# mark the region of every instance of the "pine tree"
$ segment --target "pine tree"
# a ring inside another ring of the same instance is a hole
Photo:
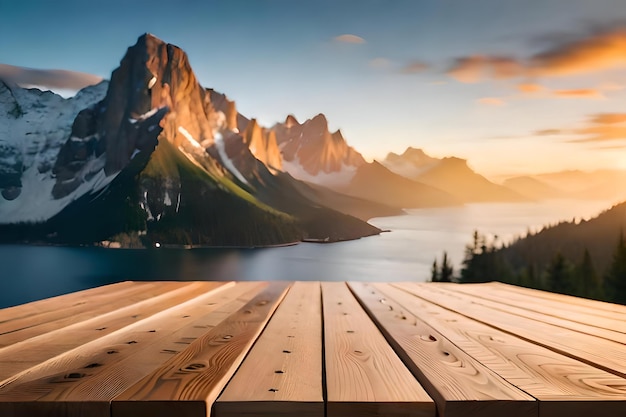
[[[606,295],[610,301],[622,304],[626,304],[626,243],[622,232],[613,256],[613,260],[605,278],[605,291]]]
[[[452,282],[453,280],[453,268],[448,259],[447,251],[446,253],[444,250],[443,256],[439,279],[440,279],[440,282]]]
[[[602,288],[602,284],[597,274],[590,254],[587,248],[585,248],[582,261],[576,268],[577,281],[576,284],[575,294],[579,296],[593,298],[601,298],[603,290]]]
[[[434,260],[431,268],[431,282],[439,282],[439,272],[437,263],[437,259]]]
[[[561,253],[557,251],[557,253],[548,266],[547,273],[547,289],[554,292],[568,294],[572,293],[572,268]]]

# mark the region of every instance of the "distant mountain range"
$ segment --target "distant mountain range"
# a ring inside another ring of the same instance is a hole
[[[331,241],[353,239],[381,232],[365,221],[372,217],[401,214],[404,208],[456,205],[470,202],[517,201],[554,196],[561,192],[556,179],[536,177],[531,181],[511,180],[501,186],[470,170],[466,161],[456,158],[437,159],[410,147],[403,155],[389,154],[384,161],[368,163],[359,152],[349,145],[340,131],[330,132],[323,113],[301,123],[291,116],[269,128],[239,113],[234,102],[224,94],[200,86],[183,50],[145,33],[130,47],[109,80],[82,90],[74,97],[66,100],[53,93],[21,88],[8,82],[0,82],[0,241],[90,244],[106,241],[129,247],[169,245],[250,246],[284,244],[302,240]]]

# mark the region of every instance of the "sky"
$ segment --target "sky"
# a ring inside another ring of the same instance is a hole
[[[184,49],[201,84],[227,94],[243,114],[269,126],[293,113],[300,122],[324,112],[332,129],[340,129],[347,141],[368,159],[382,159],[389,151],[400,153],[410,146],[423,149],[433,157],[455,156],[468,159],[471,167],[490,177],[575,169],[590,170],[605,168],[626,169],[626,0],[220,0],[139,1],[125,0],[0,0],[0,74],[9,75],[23,85],[42,85],[65,94],[83,84],[109,77],[127,50],[142,33],[149,32]]]

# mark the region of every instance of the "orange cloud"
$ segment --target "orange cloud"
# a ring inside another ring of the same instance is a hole
[[[586,38],[556,46],[532,57],[528,66],[533,75],[546,76],[560,76],[586,73],[615,68],[626,67],[626,28],[618,28],[607,32],[596,34]]]
[[[485,97],[477,100],[478,105],[479,104],[493,106],[502,106],[506,104],[506,102],[500,98],[494,97]]]
[[[352,34],[344,34],[337,36],[333,39],[338,42],[356,44],[361,44],[365,43],[365,39],[359,36]]]
[[[487,79],[502,79],[513,78],[522,75],[524,70],[520,63],[514,59],[509,57],[495,56],[476,55],[467,57],[458,58],[453,65],[446,73],[458,81],[466,83],[475,83]]]
[[[580,135],[587,136],[586,138],[575,140],[575,142],[596,142],[603,141],[622,140],[626,140],[626,125],[598,125],[584,128],[577,130],[576,133]]]
[[[569,90],[554,90],[553,95],[557,97],[570,98],[604,98],[603,94],[599,91],[594,89],[571,89]]]
[[[522,76],[531,78],[546,77],[557,77],[589,73],[616,68],[626,68],[626,27],[621,27],[594,34],[572,41],[562,42],[551,47],[526,59],[493,55],[474,55],[457,58],[447,73],[458,81],[466,83],[474,83],[485,80],[518,78]]]
[[[102,77],[86,73],[63,70],[35,69],[4,64],[0,64],[0,78],[13,83],[23,86],[35,86],[45,88],[55,88],[73,90],[78,90],[90,85],[94,85],[102,81]]]
[[[530,94],[542,92],[545,88],[541,85],[533,83],[519,83],[517,87],[519,91],[526,94]]]
[[[591,116],[590,122],[596,124],[600,124],[609,125],[613,124],[626,123],[626,113],[602,113]]]

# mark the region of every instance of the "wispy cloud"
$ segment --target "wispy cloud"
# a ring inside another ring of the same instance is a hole
[[[332,39],[337,42],[355,44],[362,44],[366,42],[365,39],[359,36],[352,34],[342,34]]]
[[[429,69],[430,67],[429,65],[423,62],[419,61],[413,61],[404,66],[400,71],[405,74],[411,74],[420,73],[425,71]]]
[[[373,59],[369,61],[368,65],[373,68],[382,69],[383,69],[391,67],[392,63],[389,59],[383,57],[379,57]]]
[[[448,75],[460,82],[467,83],[474,83],[489,79],[504,79],[517,77],[523,75],[524,69],[521,64],[511,57],[478,55],[457,58],[452,66],[447,72]]]
[[[604,95],[599,91],[595,89],[565,89],[563,90],[554,90],[552,93],[554,96],[564,98],[591,98],[593,99],[604,98]]]
[[[84,73],[65,70],[35,69],[4,64],[0,64],[0,78],[22,86],[34,86],[53,89],[60,89],[77,90],[87,86],[99,83],[103,79],[95,75]]]
[[[534,132],[534,136],[548,136],[567,135],[574,138],[567,142],[577,143],[604,142],[626,140],[626,113],[599,113],[590,115],[587,120],[585,126],[577,128],[567,129],[545,129]]]
[[[506,103],[503,99],[496,97],[483,97],[485,98],[481,98],[476,101],[478,104],[490,106],[502,106],[506,105]]]
[[[556,77],[592,73],[604,70],[618,68],[626,68],[626,26],[612,27],[602,31],[597,31],[580,36],[563,38],[530,57],[523,58],[510,56],[484,55],[479,54],[456,58],[446,73],[460,82],[469,83],[474,83],[486,80],[505,79],[524,77],[533,79],[544,77]]]
[[[553,136],[560,135],[568,132],[560,129],[542,129],[544,130],[539,130],[535,132],[534,133],[535,136]]]

